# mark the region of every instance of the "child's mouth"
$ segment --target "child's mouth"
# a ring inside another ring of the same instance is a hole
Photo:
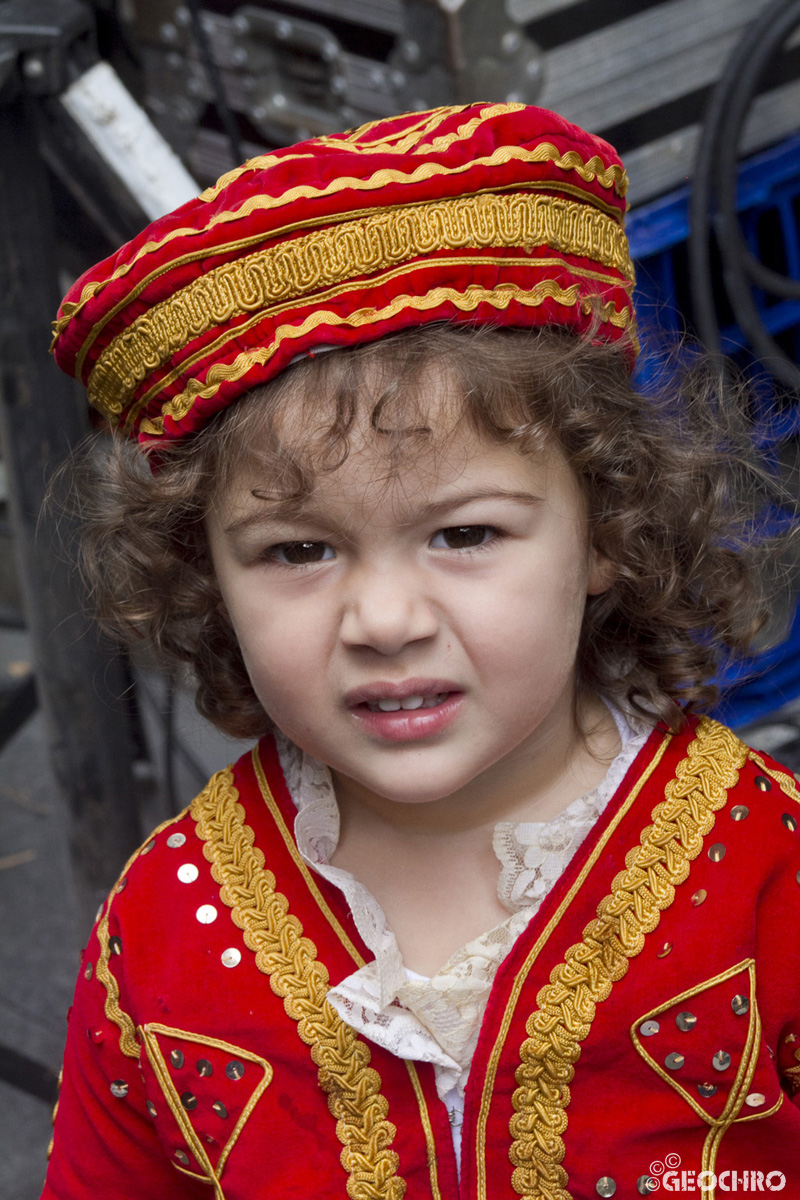
[[[401,710],[412,711],[419,709],[436,707],[444,702],[449,694],[448,692],[441,692],[430,695],[413,695],[401,699],[393,698],[383,698],[373,702],[367,702],[366,707],[372,712],[393,712]]]

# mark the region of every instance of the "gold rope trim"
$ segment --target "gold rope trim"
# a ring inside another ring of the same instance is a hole
[[[119,1046],[122,1053],[138,1060],[140,1051],[135,1025],[131,1018],[120,1006],[119,985],[109,966],[111,948],[108,932],[111,903],[133,863],[163,830],[180,821],[189,809],[184,809],[180,814],[161,823],[127,861],[114,888],[107,899],[97,929],[97,936],[100,947],[100,952],[94,976],[106,988],[105,1011],[106,1017],[120,1028]]]
[[[738,1088],[738,1079],[745,1067],[748,1055],[752,1049],[754,1038],[753,1031],[754,1021],[759,1022],[756,994],[755,960],[748,958],[727,969],[676,995],[640,1016],[632,1024],[629,1031],[634,1048],[651,1069],[672,1089],[677,1092],[703,1121],[714,1128],[726,1120],[731,1107],[730,1097]],[[713,1118],[675,1076],[671,1076],[652,1056],[640,1040],[639,1028],[644,1022],[658,1016],[679,1004],[741,974],[746,971],[748,975],[749,996],[751,1003],[747,1024],[748,1030],[742,1061],[731,1093],[720,1118]]]
[[[322,187],[299,185],[279,195],[261,194],[249,197],[239,208],[215,213],[202,228],[189,226],[172,229],[162,237],[146,242],[131,259],[117,267],[108,278],[87,283],[77,301],[65,302],[54,326],[54,344],[71,320],[88,301],[112,282],[128,273],[141,258],[153,253],[175,239],[197,237],[220,224],[239,220],[255,212],[285,207],[302,198],[312,200],[348,190],[356,192],[374,191],[391,184],[412,184],[440,176],[456,176],[479,166],[494,167],[513,160],[530,163],[551,162],[560,169],[573,171],[588,184],[597,181],[605,188],[624,198],[628,187],[628,175],[618,163],[608,166],[596,155],[585,162],[575,150],[561,155],[556,146],[545,142],[530,150],[520,147],[500,147],[494,153],[454,167],[448,167],[435,163],[423,163],[411,173],[385,168],[366,178],[342,177],[331,181]],[[226,185],[239,175],[253,169],[267,169],[278,162],[311,162],[313,153],[264,157],[262,166],[259,157],[221,177],[217,184],[200,195],[199,200],[212,201]],[[353,143],[348,141],[347,148],[353,150]]]
[[[345,280],[373,274],[389,266],[445,250],[487,247],[524,248],[527,253],[542,245],[616,269],[628,280],[634,278],[624,233],[613,219],[584,204],[559,198],[518,194],[472,197],[383,212],[313,232],[226,263],[201,276],[160,304],[152,306],[111,342],[98,359],[88,382],[89,401],[105,412],[119,413],[125,400],[146,377],[194,339],[251,311],[265,313],[287,299],[300,299]]]
[[[138,1029],[147,1055],[168,1106],[187,1145],[204,1171],[203,1181],[214,1184],[216,1200],[224,1200],[220,1180],[227,1160],[243,1128],[273,1077],[273,1067],[262,1057],[241,1047],[218,1039],[187,1032],[158,1023],[148,1023]],[[158,1034],[172,1037],[194,1045],[200,1045],[222,1050],[261,1068],[262,1076],[252,1092],[219,1156],[216,1169],[212,1164],[206,1149],[196,1131],[175,1087],[158,1040]]]
[[[796,803],[800,803],[800,792],[795,778],[787,773],[767,765],[759,753],[751,749],[748,756],[758,767],[760,771],[777,782],[782,792]]]
[[[651,776],[658,766],[672,740],[672,733],[666,733],[655,752],[598,841],[573,884],[534,945],[516,977],[506,1006],[498,1035],[487,1065],[482,1092],[475,1149],[476,1153],[477,1193],[479,1200],[486,1200],[486,1128],[491,1099],[501,1055],[504,1050],[510,1027],[522,988],[542,949],[561,920],[593,868],[605,850],[609,840]]]
[[[566,1150],[562,1138],[568,1123],[569,1088],[581,1050],[580,1045],[590,1032],[597,1005],[609,997],[614,983],[626,975],[630,959],[642,952],[646,935],[656,929],[662,912],[674,902],[675,887],[688,877],[691,862],[700,854],[704,839],[714,826],[716,811],[723,807],[747,757],[747,748],[728,730],[705,717],[665,793],[665,799],[652,810],[653,823],[642,832],[640,845],[626,854],[626,869],[615,876],[610,893],[598,904],[597,917],[584,929],[583,940],[566,951],[565,960],[551,971],[550,982],[537,993],[537,1007],[528,1019],[513,1103],[515,1114],[510,1123],[513,1189],[528,1200],[570,1200],[567,1171],[561,1165]]]
[[[263,853],[254,844],[254,833],[245,823],[231,768],[216,774],[190,807],[198,835],[204,842],[204,852],[221,895],[261,971],[268,975],[273,992],[283,999],[286,1013],[297,1025],[299,1037],[309,1046],[330,1111],[337,1121],[336,1133],[343,1146],[340,1163],[348,1174],[347,1191],[350,1200],[402,1200],[407,1184],[398,1174],[398,1154],[390,1149],[397,1130],[387,1119],[388,1103],[380,1092],[380,1077],[370,1064],[370,1049],[326,1002],[329,980],[327,969],[318,961],[314,944],[304,936],[299,920],[288,912],[288,899],[275,890],[275,876],[265,867]]]
[[[190,376],[198,363],[221,356],[226,346],[237,341],[264,320],[264,314],[259,313],[233,330],[227,329],[216,339],[185,359],[130,405],[125,415],[125,429],[129,431],[139,414],[161,392],[182,376]],[[348,322],[354,325],[376,322],[410,307],[426,307],[425,297],[403,296],[394,300],[382,310],[360,309],[350,318],[329,311],[326,322],[336,325]],[[281,326],[278,319],[285,313],[296,314],[296,303],[293,301],[272,310],[270,316],[277,327],[272,337],[272,349],[262,358],[259,351],[259,361],[265,362],[285,339],[299,336],[291,330],[309,330],[310,324]],[[592,299],[592,310],[601,319],[624,328],[629,321],[633,327],[633,315],[627,306],[618,314],[610,301],[604,307]],[[320,311],[338,297],[362,289],[362,282],[354,281],[318,294],[314,300]],[[456,264],[485,266],[493,260],[489,255],[477,257],[461,256],[457,259],[438,258],[437,263],[440,270]],[[207,376],[205,384],[193,379],[188,380],[186,392],[164,404],[176,404],[176,412],[186,403],[185,413],[191,406],[186,399],[194,397],[198,388],[205,388],[209,382]],[[376,276],[372,284],[377,290],[408,274],[407,267],[403,266]],[[500,295],[516,288],[514,295],[524,303],[532,296],[538,296],[537,290],[519,289],[511,283],[499,285],[496,291]],[[572,266],[569,273],[597,282],[607,282],[607,275]],[[501,260],[504,267],[528,267],[531,259],[506,257]],[[563,259],[538,258],[537,262],[540,267],[563,267]],[[491,301],[496,292],[490,291],[483,296]],[[503,298],[497,307],[505,307],[506,302]],[[632,332],[633,345],[638,345]]]
[[[357,328],[385,321],[405,310],[427,311],[449,301],[461,312],[473,312],[482,302],[504,311],[513,300],[527,307],[536,307],[549,299],[570,308],[579,301],[579,284],[574,284],[563,290],[554,280],[542,280],[533,290],[522,289],[513,284],[504,284],[493,290],[470,284],[463,293],[451,288],[435,288],[423,296],[399,296],[381,310],[365,309],[344,315],[328,310],[315,310],[301,325],[285,325],[275,330],[270,346],[239,354],[230,364],[218,363],[211,367],[204,381],[190,380],[185,391],[164,403],[161,417],[141,422],[141,432],[160,437],[164,431],[163,417],[168,415],[179,421],[189,412],[198,397],[207,399],[215,395],[224,383],[241,379],[255,366],[266,363],[284,341],[298,339],[322,325],[332,326],[345,325]],[[601,305],[588,298],[580,303],[586,313],[596,312],[600,321],[624,329],[633,323],[632,310],[627,306],[618,311],[612,301]],[[235,338],[235,332],[225,335],[229,341]]]
[[[261,760],[257,744],[253,749],[251,759],[263,799],[287,849],[315,901],[357,967],[365,966],[365,961],[328,905],[300,853],[272,793]],[[426,1143],[432,1200],[441,1200],[438,1178],[436,1144],[426,1102],[415,1064],[410,1060],[404,1060],[418,1105]]]

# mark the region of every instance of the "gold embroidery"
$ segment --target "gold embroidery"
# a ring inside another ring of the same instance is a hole
[[[350,315],[323,311],[323,306],[347,292],[361,289],[362,283],[357,281],[319,294],[315,299],[321,316],[312,315],[300,326],[290,323],[284,326],[278,325],[278,318],[287,312],[295,315],[296,305],[294,301],[275,308],[270,314],[275,326],[270,349],[260,348],[244,372],[231,376],[238,379],[253,366],[267,361],[284,340],[295,338],[324,322],[333,325],[351,324],[356,327],[390,318],[407,308],[424,309],[431,306],[425,296],[399,296],[382,310],[364,309]],[[200,361],[218,356],[227,343],[235,342],[264,319],[264,313],[258,313],[250,320],[224,332],[220,337],[185,359],[131,405],[125,415],[125,429],[130,430],[140,412],[161,392],[182,376],[190,375]],[[550,281],[543,281],[531,291],[509,283],[502,284],[494,291],[481,291],[481,299],[500,308],[507,307],[507,293],[521,303],[536,307],[542,298],[565,299],[568,306],[575,302],[573,291],[550,294]],[[204,384],[190,378],[185,392],[165,402],[162,411],[178,419],[190,409],[200,388],[205,397],[213,395],[217,387],[206,389],[215,369],[231,370],[221,363],[211,368]],[[629,306],[617,311],[611,304],[598,307],[592,297],[583,302],[584,311],[596,312],[600,320],[608,319],[611,324],[623,328],[630,324],[630,337],[635,348],[639,345],[635,335],[635,318]],[[462,256],[459,260],[437,259],[439,266],[480,264],[485,267],[491,259],[487,256],[476,259]],[[382,287],[406,273],[406,267],[383,273],[372,281],[375,288]],[[571,267],[570,274],[606,283],[607,276],[581,268]],[[504,257],[503,267],[529,267],[530,259]],[[448,298],[468,312],[478,301],[458,304],[461,293],[450,290]],[[538,266],[563,266],[558,259],[538,258]],[[467,295],[477,297],[479,285],[469,285]],[[244,362],[247,351],[241,353],[232,365]],[[158,433],[163,433],[163,419],[155,418],[159,423]],[[440,289],[437,295],[444,296],[444,289]],[[146,428],[144,421],[141,429],[152,432]]]
[[[109,966],[111,949],[108,931],[111,902],[119,887],[120,882],[126,877],[131,866],[158,834],[184,817],[189,809],[185,809],[180,814],[161,823],[138,849],[129,858],[107,900],[97,930],[97,935],[100,946],[100,951],[94,977],[106,988],[105,1012],[106,1017],[120,1028],[119,1046],[122,1053],[129,1057],[138,1059],[140,1051],[134,1024],[129,1015],[120,1007],[118,983]]]
[[[588,184],[597,181],[605,188],[624,198],[628,187],[627,174],[618,163],[607,166],[597,155],[585,162],[575,150],[562,155],[552,143],[542,143],[530,150],[523,147],[501,147],[492,154],[455,167],[426,162],[408,174],[400,170],[384,168],[368,178],[343,177],[330,181],[322,187],[299,185],[279,195],[262,193],[249,197],[239,208],[215,213],[202,228],[182,227],[170,230],[162,238],[146,242],[130,260],[117,267],[106,279],[93,281],[85,286],[78,300],[64,303],[59,317],[54,324],[53,345],[78,311],[110,283],[127,274],[140,259],[156,251],[176,238],[190,238],[201,235],[219,224],[240,220],[256,211],[285,207],[302,198],[313,200],[348,190],[357,192],[376,191],[390,184],[413,184],[435,176],[455,176],[477,167],[493,167],[512,160],[530,163],[551,161],[560,169],[573,171]],[[200,195],[201,200],[211,200],[238,175],[253,167],[245,166],[221,177],[217,184]],[[274,161],[311,160],[311,153],[270,157]],[[279,235],[275,232],[261,235],[262,239]]]
[[[287,849],[315,900],[344,947],[358,967],[364,966],[365,962],[325,900],[315,880],[304,861],[275,801],[268,783],[256,745],[253,749],[251,758],[262,796],[279,831]],[[409,1060],[404,1060],[417,1101],[426,1142],[432,1196],[432,1200],[441,1200],[438,1182],[436,1145],[427,1106],[415,1064]]]
[[[343,1022],[327,1002],[328,971],[316,958],[316,947],[304,936],[299,920],[288,912],[288,900],[275,889],[275,878],[264,865],[264,855],[254,844],[253,831],[244,823],[244,811],[238,800],[230,767],[214,776],[192,805],[192,813],[223,902],[231,908],[233,921],[243,930],[244,943],[254,952],[257,967],[268,976],[274,993],[283,999],[286,1013],[297,1025],[299,1037],[309,1046],[332,1115],[337,1119],[336,1133],[343,1145],[341,1163],[348,1175],[347,1190],[350,1200],[403,1200],[406,1182],[398,1175],[398,1155],[390,1149],[396,1130],[387,1118],[388,1104],[380,1092],[380,1076],[370,1065],[370,1048]]]
[[[220,1180],[228,1157],[253,1109],[271,1081],[273,1073],[272,1068],[265,1059],[249,1051],[221,1040],[190,1033],[157,1023],[150,1023],[139,1027],[139,1033],[162,1092],[184,1138],[204,1172],[204,1181],[214,1184],[216,1200],[224,1200]],[[263,1073],[222,1150],[215,1169],[201,1140],[194,1129],[173,1082],[158,1041],[159,1034],[221,1050],[260,1067]]]
[[[747,1044],[743,1056],[743,1063],[752,1044],[753,1022],[759,1020],[755,995],[755,963],[753,959],[746,959],[725,971],[720,973],[692,988],[688,989],[641,1016],[631,1025],[630,1034],[634,1046],[641,1057],[669,1086],[679,1093],[701,1119],[710,1125],[715,1126],[725,1117],[725,1113],[718,1119],[711,1117],[690,1092],[683,1087],[677,1077],[672,1076],[657,1063],[640,1041],[639,1028],[644,1021],[660,1015],[675,1005],[708,990],[718,984],[726,981],[747,970],[749,979],[749,995],[752,1000],[749,1012]]]
[[[795,802],[800,804],[800,792],[795,778],[784,771],[768,766],[758,752],[750,750],[748,755],[757,765],[762,772],[776,781],[784,794]]]
[[[674,901],[675,887],[688,877],[689,871],[715,821],[715,812],[723,807],[747,756],[747,748],[728,730],[705,717],[665,793],[665,799],[652,810],[653,823],[642,832],[640,845],[626,854],[626,868],[614,878],[611,892],[598,905],[597,918],[587,925],[581,942],[572,945],[537,996],[537,1007],[528,1019],[513,1103],[515,1114],[510,1123],[512,1138],[513,1188],[527,1199],[570,1200],[567,1171],[561,1165],[565,1150],[561,1135],[566,1131],[569,1088],[580,1053],[580,1044],[590,1032],[597,1005],[609,997],[614,983],[625,976],[631,959],[642,951],[646,935],[656,929],[662,912]]]
[[[529,252],[542,245],[597,262],[621,272],[630,281],[633,276],[624,233],[613,219],[587,205],[559,198],[516,194],[491,196],[484,195],[379,213],[284,241],[219,266],[146,311],[112,341],[99,357],[87,384],[90,401],[105,412],[119,412],[125,400],[144,379],[190,342],[215,327],[256,311],[265,314],[282,301],[310,296],[325,287],[445,249],[489,247],[523,247]]]
[[[436,288],[421,296],[398,296],[382,310],[366,309],[346,315],[326,310],[315,310],[302,324],[281,326],[275,332],[270,346],[239,354],[230,364],[218,363],[211,367],[204,381],[190,380],[185,391],[164,403],[161,412],[179,421],[189,412],[198,396],[207,399],[215,394],[223,383],[241,379],[255,366],[267,362],[285,340],[299,338],[322,325],[349,325],[356,328],[384,321],[409,308],[424,312],[449,301],[461,312],[473,312],[481,303],[488,303],[498,309],[505,309],[512,300],[528,307],[536,307],[549,299],[568,308],[578,302],[578,284],[563,289],[551,280],[543,280],[532,290],[522,289],[510,284],[501,285],[493,291],[472,284],[462,293],[450,288]],[[633,319],[631,309],[626,306],[620,310],[603,308],[603,312],[610,323],[624,329]],[[143,432],[159,435],[164,431],[163,416],[150,421],[143,421],[141,427]],[[235,338],[235,332],[225,336]],[[209,353],[207,346],[202,355]]]
[[[577,878],[540,936],[517,975],[505,1010],[498,1036],[488,1061],[480,1105],[476,1141],[477,1192],[480,1200],[486,1199],[486,1125],[500,1057],[504,1048],[521,990],[539,954],[582,886],[590,872],[604,851],[610,838],[659,764],[672,739],[672,734],[666,734],[643,772],[634,785],[594,848]]]

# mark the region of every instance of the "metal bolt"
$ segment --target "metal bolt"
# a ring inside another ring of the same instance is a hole
[[[510,57],[517,53],[522,43],[522,38],[520,33],[515,30],[510,30],[503,35],[501,42],[501,46],[504,53]]]
[[[23,63],[23,72],[28,79],[38,79],[45,75],[45,65],[41,58],[32,56],[25,59]]]
[[[418,63],[421,57],[421,51],[417,42],[409,39],[403,42],[401,46],[401,54],[405,62],[410,65],[414,65]]]

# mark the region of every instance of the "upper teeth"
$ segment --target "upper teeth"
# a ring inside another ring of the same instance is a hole
[[[401,699],[391,698],[381,699],[369,703],[369,708],[373,711],[392,712],[400,710],[412,710],[424,707],[432,707],[443,702],[448,693],[444,692],[429,696],[417,695],[406,697]]]

